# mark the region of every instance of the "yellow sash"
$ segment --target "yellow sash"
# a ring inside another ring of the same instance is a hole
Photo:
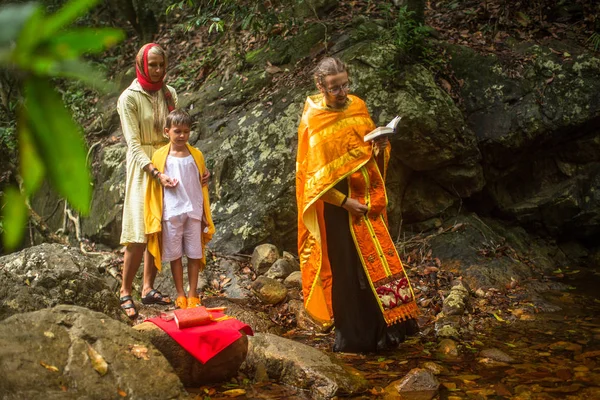
[[[159,181],[153,178],[149,174],[148,179],[145,201],[144,213],[145,221],[145,227],[147,238],[147,249],[154,257],[154,262],[157,269],[161,271],[162,227],[163,195],[163,188]],[[199,240],[201,241],[203,257],[201,263],[201,269],[206,265],[205,246],[210,241],[215,230],[211,215],[209,198],[207,186],[202,186],[203,196],[203,211],[208,223],[208,232],[203,232]],[[166,161],[170,148],[170,144],[167,144],[156,151],[152,158],[152,163],[161,173],[164,172]],[[187,146],[195,162],[201,177],[206,170],[203,155],[201,151],[187,144]]]

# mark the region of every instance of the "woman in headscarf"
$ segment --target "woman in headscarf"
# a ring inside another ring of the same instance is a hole
[[[117,105],[122,127],[123,134],[127,143],[126,166],[126,183],[120,243],[125,246],[122,286],[120,290],[120,303],[125,313],[133,320],[138,316],[132,297],[132,284],[143,255],[144,263],[143,285],[141,295],[143,304],[158,304],[167,305],[172,303],[172,299],[153,288],[157,271],[150,253],[146,251],[146,239],[144,221],[144,205],[147,177],[154,169],[151,158],[155,150],[165,145],[169,140],[162,134],[167,114],[177,107],[177,95],[175,89],[165,84],[164,80],[168,63],[166,51],[156,43],[149,43],[142,46],[136,57],[136,78],[132,83],[120,96]],[[163,186],[167,187],[175,185],[169,176],[162,174],[160,178]],[[203,176],[203,184],[207,182],[208,176]]]

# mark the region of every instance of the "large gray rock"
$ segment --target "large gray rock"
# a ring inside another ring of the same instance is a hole
[[[115,399],[123,397],[130,399],[184,399],[188,397],[181,382],[164,356],[140,334],[125,324],[116,321],[105,315],[80,307],[62,305],[54,308],[16,315],[0,322],[0,392],[5,400],[38,399]]]
[[[465,47],[450,46],[451,62],[457,78],[465,82],[460,90],[465,103],[467,124],[475,132],[485,160],[484,166],[488,183],[484,200],[504,214],[531,228],[542,230],[552,235],[583,239],[595,237],[600,231],[600,196],[596,189],[600,183],[600,103],[598,96],[600,89],[600,59],[579,48],[556,42],[543,46],[522,44],[513,51],[530,60],[520,71],[507,69],[494,55],[482,56]],[[558,48],[562,55],[555,54]]]
[[[260,243],[270,242],[280,248],[292,249],[296,247],[297,235],[295,195],[295,154],[294,147],[297,135],[297,126],[304,99],[303,89],[298,88],[275,94],[269,104],[261,102],[246,102],[271,83],[272,77],[262,70],[235,76],[224,82],[214,80],[202,86],[202,90],[186,100],[194,104],[193,113],[201,115],[203,122],[199,128],[201,133],[196,144],[205,154],[208,166],[213,174],[210,185],[213,220],[218,228],[210,245],[220,251],[232,253],[251,250]]]
[[[392,78],[384,71],[396,61],[397,51],[393,46],[362,42],[351,46],[342,57],[348,60],[356,60],[351,66],[357,94],[366,100],[375,123],[383,125],[396,115],[402,116],[398,134],[390,137],[392,153],[386,185],[389,199],[388,213],[392,232],[395,237],[401,220],[404,224],[423,221],[443,213],[462,197],[468,197],[482,189],[485,182],[475,135],[466,125],[463,115],[448,94],[437,85],[431,73],[424,67],[417,65],[404,65]],[[390,85],[391,78],[395,84]]]
[[[156,325],[151,322],[144,322],[133,328],[138,331],[154,345],[165,357],[171,365],[183,384],[187,387],[196,387],[207,384],[226,381],[237,375],[239,367],[246,358],[248,347],[248,340],[246,335],[242,331],[242,337],[237,340],[205,363],[203,364],[195,358],[182,347],[164,331]]]
[[[251,338],[245,367],[251,376],[258,370],[265,370],[269,378],[288,385],[308,390],[312,399],[329,399],[338,395],[355,393],[366,389],[368,384],[364,377],[348,371],[340,364],[335,362],[327,355],[309,346],[294,341],[270,334],[260,333]]]
[[[120,243],[123,207],[123,200],[125,192],[126,173],[125,158],[127,147],[125,143],[121,142],[101,148],[95,157],[97,161],[97,167],[93,169],[94,173],[94,186],[92,194],[91,211],[87,217],[82,217],[82,234],[95,241],[113,247],[118,247]]]
[[[42,244],[0,258],[0,320],[17,313],[32,311],[55,306],[59,304],[74,304],[104,313],[112,318],[127,320],[120,308],[118,299],[108,284],[114,283],[113,277],[104,276],[99,273],[98,269],[104,257],[84,255],[77,249],[57,244]]]
[[[432,236],[429,241],[433,256],[440,259],[442,268],[457,268],[459,274],[470,288],[504,287],[514,280],[525,283],[537,274],[529,265],[521,260],[535,260],[536,269],[540,272],[549,274],[558,267],[570,263],[558,248],[539,241],[530,235],[522,228],[507,226],[493,220],[479,217],[475,214],[460,215],[453,219],[451,224],[445,224],[443,228],[453,228],[443,234]]]
[[[125,191],[125,156],[127,147],[124,141],[118,142],[97,148],[92,154],[93,165],[92,172],[93,187],[91,207],[88,216],[80,216],[81,226],[81,232],[84,237],[114,248],[120,246],[120,240],[122,220],[123,200]],[[31,206],[44,220],[48,227],[54,231],[62,229],[64,220],[68,217],[64,215],[64,202],[49,185],[46,181],[40,189],[31,199]],[[116,116],[115,100],[113,98],[113,111]],[[73,234],[74,230],[70,222],[68,226]],[[41,242],[41,238],[36,238],[36,243]],[[119,132],[115,134],[120,137],[123,135]]]

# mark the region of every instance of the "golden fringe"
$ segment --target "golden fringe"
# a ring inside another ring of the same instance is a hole
[[[211,318],[211,321],[218,322],[231,319],[235,318],[227,315],[222,316],[224,317],[215,318]]]
[[[419,314],[420,314],[416,302],[412,301],[411,303],[401,305],[390,310],[384,311],[384,318],[388,326],[390,326],[396,323],[410,319],[416,319]]]

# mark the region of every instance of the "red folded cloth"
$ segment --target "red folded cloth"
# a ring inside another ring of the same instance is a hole
[[[217,319],[213,316],[212,312],[209,312],[204,306],[195,307],[186,309],[178,309],[173,312],[175,322],[178,328],[181,329],[207,324]]]
[[[238,339],[242,336],[241,330],[248,335],[253,335],[252,329],[246,324],[234,318],[211,322],[207,324],[183,329],[179,329],[174,320],[166,321],[159,317],[146,320],[153,323],[162,329],[186,350],[202,363],[205,363]],[[215,320],[225,315],[221,312],[210,312]]]

